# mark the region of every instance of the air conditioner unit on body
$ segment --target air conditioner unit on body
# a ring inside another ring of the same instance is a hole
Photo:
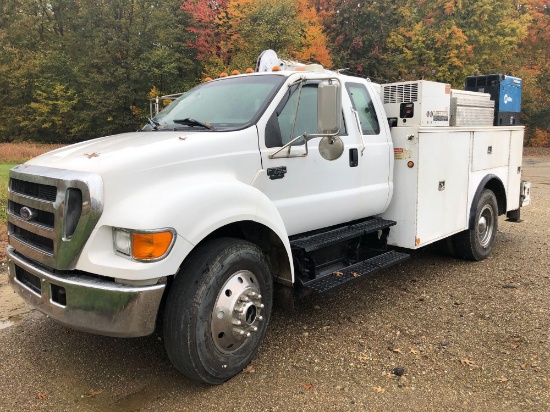
[[[449,84],[422,80],[416,81],[382,84],[382,98],[385,110],[389,120],[394,126],[449,126],[450,97],[451,87]]]

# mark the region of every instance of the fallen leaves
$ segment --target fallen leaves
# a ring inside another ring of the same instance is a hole
[[[102,390],[91,390],[85,395],[81,395],[81,398],[88,397],[88,398],[92,398],[102,393]]]
[[[243,371],[245,373],[254,373],[255,371],[254,367],[250,364],[244,368]]]
[[[462,365],[475,366],[475,362],[470,358],[464,358],[466,359],[461,359],[460,361]]]
[[[48,395],[47,392],[41,392],[36,395],[37,400],[38,399],[39,399],[43,400],[46,399]]]
[[[500,377],[498,380],[498,382],[507,382],[509,379],[505,377]]]
[[[307,390],[312,390],[314,386],[310,383],[306,384],[304,384],[304,389]]]
[[[402,354],[402,352],[400,348],[395,348],[392,350],[395,354],[396,353]]]
[[[385,391],[385,389],[379,386],[375,387],[373,387],[374,390],[379,393],[384,393]]]
[[[355,278],[361,276],[360,274],[356,272],[352,272],[352,276]]]
[[[90,154],[85,153],[84,156],[87,156],[89,160],[90,159],[91,159],[95,157],[99,157],[100,154],[95,152]]]
[[[334,272],[333,271],[333,275],[337,277],[342,277],[343,275],[343,273],[338,271]]]
[[[361,352],[362,353],[359,353],[357,357],[360,362],[367,362],[369,359],[369,357],[365,354]]]
[[[419,353],[419,351],[413,348],[409,348],[409,353],[416,355],[420,354]]]

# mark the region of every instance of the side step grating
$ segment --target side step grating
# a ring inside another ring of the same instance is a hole
[[[303,249],[304,252],[308,252],[337,244],[363,235],[369,233],[388,228],[396,224],[396,222],[382,219],[380,218],[376,218],[367,221],[343,227],[329,231],[293,240],[290,243],[292,247]]]
[[[374,257],[360,262],[319,278],[310,281],[303,284],[303,287],[317,293],[322,293],[341,286],[351,281],[353,281],[380,269],[389,267],[399,263],[409,258],[409,255],[394,251],[390,251]]]

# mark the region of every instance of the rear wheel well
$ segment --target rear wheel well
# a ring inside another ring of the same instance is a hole
[[[498,215],[506,214],[506,204],[507,206],[506,192],[503,184],[500,179],[494,178],[486,183],[484,188],[492,191],[495,195],[497,201],[498,211]]]
[[[473,229],[475,226],[475,222],[476,206],[482,193],[486,189],[491,190],[494,194],[497,202],[498,216],[506,213],[507,200],[506,199],[506,192],[502,181],[496,176],[491,174],[486,176],[480,183],[472,200],[470,212],[468,229]]]

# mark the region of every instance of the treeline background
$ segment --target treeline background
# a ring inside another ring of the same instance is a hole
[[[421,79],[449,82],[456,88],[462,88],[465,76],[476,74],[503,73],[524,78],[522,122],[527,126],[526,145],[550,146],[550,10],[548,0],[382,0],[372,1],[353,0],[57,0],[0,0],[0,142],[31,141],[46,143],[68,143],[136,129],[143,125],[149,112],[148,98],[187,90],[206,76],[216,77],[221,73],[253,67],[260,52],[271,47],[283,57],[320,63],[329,68],[344,68],[378,82]]]

